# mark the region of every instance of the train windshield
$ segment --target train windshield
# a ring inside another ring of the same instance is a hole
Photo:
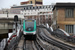
[[[25,24],[26,30],[27,31],[33,31],[34,29],[34,21],[32,20],[26,20]]]

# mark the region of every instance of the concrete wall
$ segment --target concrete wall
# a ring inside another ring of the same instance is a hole
[[[24,16],[21,14],[8,14],[8,18],[14,18],[15,15],[18,15],[18,18],[22,18],[23,20]],[[7,18],[7,14],[0,14],[0,18]]]

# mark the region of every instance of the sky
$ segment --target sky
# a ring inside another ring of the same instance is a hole
[[[16,5],[20,5],[20,2],[27,1],[29,0],[0,0],[0,9],[5,8],[9,8],[13,5],[15,4]],[[50,5],[51,3],[64,2],[71,2],[75,3],[75,0],[43,0],[43,5]]]

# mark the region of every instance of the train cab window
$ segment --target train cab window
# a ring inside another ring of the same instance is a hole
[[[32,4],[32,1],[30,1],[30,4]]]
[[[25,22],[26,31],[33,31],[34,29],[34,21],[30,20],[29,20]]]

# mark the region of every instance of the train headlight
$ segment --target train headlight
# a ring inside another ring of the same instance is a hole
[[[26,32],[23,31],[23,34],[26,35]]]
[[[36,30],[33,34],[35,35],[36,34]]]

